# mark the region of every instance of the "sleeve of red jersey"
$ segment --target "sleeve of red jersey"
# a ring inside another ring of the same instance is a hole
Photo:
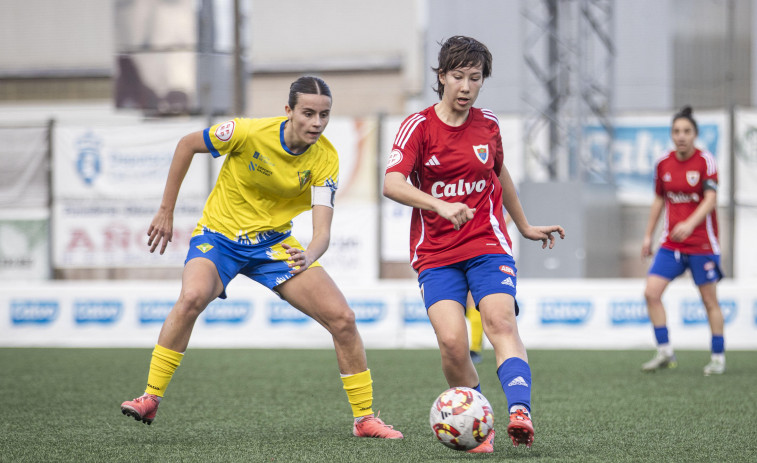
[[[504,162],[504,157],[502,141],[501,135],[498,124],[494,124],[495,136],[496,144],[494,156],[494,171],[499,178]]]
[[[658,159],[657,163],[655,164],[654,173],[655,192],[657,196],[664,197],[664,185],[662,179],[660,175],[660,167],[662,163],[662,159]]]
[[[416,113],[408,117],[401,125],[395,138],[390,156],[387,164],[386,173],[393,172],[397,172],[401,173],[407,178],[415,168],[417,160],[420,156],[420,149],[422,137],[423,124],[421,123],[426,119],[421,115]]]
[[[713,180],[717,185],[718,181],[717,161],[713,155],[707,151],[703,151],[702,156],[705,161],[706,166],[704,178],[706,180]]]

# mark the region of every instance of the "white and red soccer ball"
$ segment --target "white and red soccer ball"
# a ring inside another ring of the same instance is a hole
[[[488,400],[479,392],[473,389],[465,387],[455,387],[442,392],[434,402],[430,411],[430,424],[436,438],[445,446],[458,450],[470,450],[482,443],[493,429],[493,410]]]

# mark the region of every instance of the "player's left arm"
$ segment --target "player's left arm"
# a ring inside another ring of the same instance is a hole
[[[703,222],[707,215],[711,213],[717,205],[717,183],[713,180],[709,179],[705,181],[704,188],[703,199],[689,217],[675,225],[670,236],[673,241],[681,242],[690,236],[696,227]]]
[[[285,244],[281,244],[289,255],[289,265],[293,269],[289,272],[295,275],[304,271],[314,262],[324,254],[329,247],[331,226],[333,217],[333,208],[328,206],[320,205],[315,204],[312,209],[313,236],[311,241],[305,250],[293,248]]]
[[[502,185],[502,198],[503,204],[522,236],[528,239],[536,241],[542,241],[542,248],[549,246],[550,250],[554,246],[555,240],[553,233],[558,233],[561,239],[564,239],[565,233],[564,228],[558,225],[540,226],[536,226],[529,224],[518,197],[516,189],[507,169],[503,164],[499,177],[500,184]]]

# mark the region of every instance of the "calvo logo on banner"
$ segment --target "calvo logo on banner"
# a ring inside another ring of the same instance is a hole
[[[98,177],[101,171],[101,150],[103,142],[102,139],[91,131],[88,131],[75,141],[75,145],[77,153],[76,168],[78,174],[82,180],[87,186],[91,186],[96,178]]]

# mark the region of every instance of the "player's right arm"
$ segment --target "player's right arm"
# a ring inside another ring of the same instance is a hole
[[[153,219],[147,233],[149,237],[148,244],[151,254],[160,246],[160,254],[163,254],[168,244],[172,240],[173,222],[173,214],[181,185],[191,164],[194,154],[199,153],[208,153],[209,151],[203,139],[203,131],[197,131],[184,136],[178,143],[171,163],[160,207]]]
[[[641,255],[644,258],[652,255],[652,239],[656,225],[661,215],[664,205],[664,201],[663,197],[659,195],[656,195],[651,206],[642,246]]]
[[[455,230],[459,230],[462,225],[473,218],[475,210],[470,208],[463,202],[447,202],[432,196],[420,190],[407,182],[406,176],[399,172],[388,172],[385,176],[383,191],[383,195],[390,199],[405,205],[420,209],[433,211],[452,223]]]

